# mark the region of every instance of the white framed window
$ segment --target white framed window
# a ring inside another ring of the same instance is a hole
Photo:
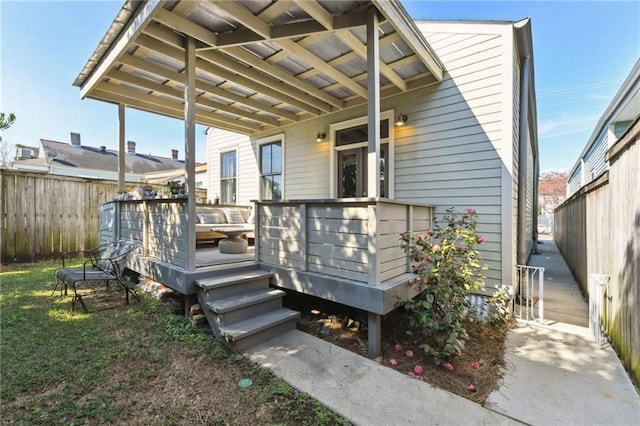
[[[367,115],[358,118],[330,125],[330,198],[344,198],[367,197],[367,160],[368,142]],[[381,112],[380,125],[380,197],[394,199],[394,110]]]
[[[235,150],[220,152],[220,203],[225,204],[236,204],[237,196],[237,151]]]
[[[284,135],[281,134],[258,140],[260,180],[260,199],[265,200],[283,200],[284,192]]]

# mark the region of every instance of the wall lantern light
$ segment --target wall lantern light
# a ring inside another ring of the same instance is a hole
[[[409,117],[405,114],[400,114],[397,119],[395,123],[396,126],[402,126],[407,123],[408,118]]]

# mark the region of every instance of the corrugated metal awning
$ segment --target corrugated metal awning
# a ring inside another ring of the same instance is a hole
[[[246,134],[251,134],[320,116],[367,102],[366,14],[375,7],[380,18],[378,30],[380,45],[380,91],[382,98],[423,87],[442,80],[443,67],[400,3],[396,1],[273,0],[131,1],[126,2],[96,50],[74,82],[81,90],[81,96],[111,102],[176,118],[184,118],[185,40],[190,37],[196,40],[196,121],[200,124]]]

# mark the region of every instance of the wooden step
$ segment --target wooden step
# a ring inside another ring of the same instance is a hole
[[[268,279],[272,277],[273,273],[257,269],[250,270],[221,275],[217,275],[209,278],[201,279],[196,280],[194,284],[202,289],[206,290],[238,284],[246,281],[250,281],[258,279]]]
[[[286,294],[284,291],[276,289],[263,289],[208,302],[206,305],[216,316],[216,322],[218,327],[230,326],[231,324],[245,320],[255,316],[278,310],[282,307],[282,297]]]
[[[246,293],[268,288],[273,274],[259,269],[250,270],[215,276],[208,278],[195,280],[195,285],[203,290],[207,300],[210,301],[222,299]]]
[[[221,335],[232,347],[235,351],[242,352],[255,345],[280,335],[288,331],[296,328],[296,323],[301,313],[285,308],[281,309],[257,316],[220,328]]]
[[[207,303],[207,305],[215,314],[223,314],[235,310],[257,304],[261,302],[273,299],[280,299],[286,294],[284,291],[277,289],[267,289],[263,290],[259,290],[239,295],[213,301]]]

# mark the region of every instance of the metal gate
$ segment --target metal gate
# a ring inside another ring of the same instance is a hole
[[[609,281],[610,277],[606,275],[591,273],[589,277],[589,327],[591,332],[594,336],[598,344],[602,345],[608,342],[606,335],[608,330],[606,326],[609,311],[608,300]]]
[[[516,304],[514,310],[516,318],[522,321],[530,322],[534,322],[542,324],[544,321],[544,267],[535,267],[523,265],[517,265],[518,279],[518,292],[516,295]]]

